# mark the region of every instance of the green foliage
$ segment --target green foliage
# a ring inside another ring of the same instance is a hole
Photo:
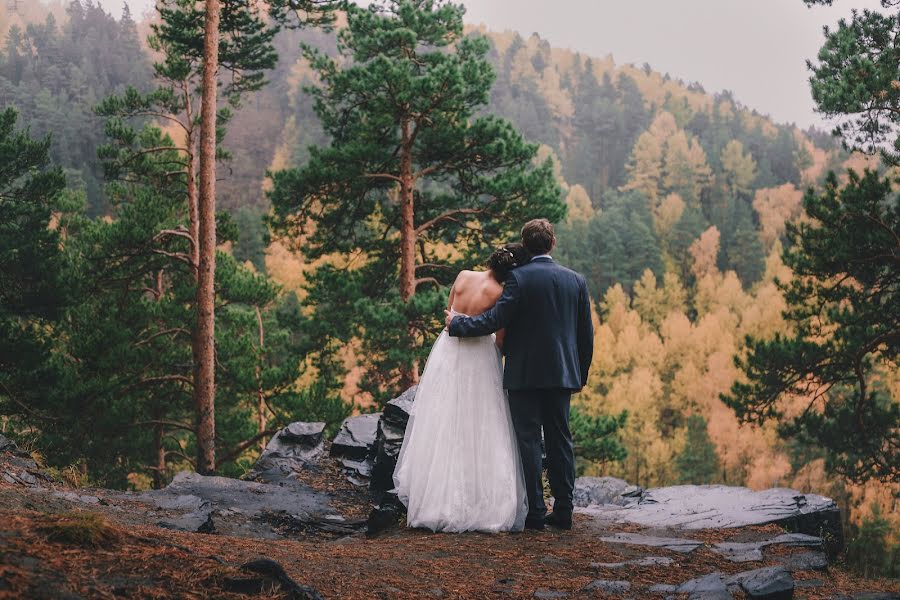
[[[897,578],[900,574],[900,547],[891,543],[891,531],[890,522],[883,517],[877,504],[873,507],[872,515],[863,519],[859,527],[853,527],[852,537],[847,547],[846,561],[849,567],[866,577],[880,577]]]
[[[690,415],[687,420],[687,436],[684,449],[676,456],[675,460],[679,483],[692,484],[710,484],[719,478],[721,471],[719,459],[714,445],[708,434],[706,421],[701,415]]]
[[[589,415],[576,405],[571,408],[570,417],[570,424],[577,457],[600,465],[623,460],[627,457],[627,451],[622,443],[621,432],[625,425],[628,417],[628,411],[623,411],[618,415]]]
[[[845,117],[836,130],[849,147],[871,153],[880,152],[887,163],[897,165],[900,161],[900,92],[895,83],[900,77],[900,46],[897,41],[900,30],[900,15],[895,11],[884,14],[869,10],[853,11],[849,21],[841,20],[835,30],[825,29],[826,40],[819,52],[817,63],[808,62],[813,74],[810,80],[814,99],[822,112],[828,117]],[[887,10],[898,5],[894,0],[884,0],[880,3]],[[831,4],[831,0],[803,0],[808,4]]]
[[[60,318],[73,291],[68,274],[68,263],[61,249],[61,231],[69,219],[62,212],[68,209],[64,192],[65,178],[60,168],[51,166],[49,158],[51,139],[33,140],[27,130],[17,130],[17,113],[10,108],[0,113],[0,240],[0,339],[0,414],[27,411],[60,377],[59,369],[50,356],[52,337],[50,326]],[[59,219],[56,227],[50,227],[55,214]]]
[[[248,261],[252,264],[258,272],[265,272],[265,252],[269,242],[269,233],[265,223],[264,216],[258,211],[248,207],[243,207],[234,214],[234,222],[237,238],[235,242],[233,256],[241,263]]]
[[[897,369],[900,343],[900,271],[897,267],[900,233],[900,200],[892,193],[890,183],[869,171],[862,177],[850,171],[848,185],[841,190],[833,173],[821,193],[808,192],[803,202],[811,221],[787,227],[790,244],[784,252],[784,263],[795,271],[795,279],[782,286],[789,307],[784,315],[794,328],[769,340],[749,340],[748,355],[736,361],[749,381],[735,384],[730,395],[722,397],[744,421],[779,420],[784,437],[798,435],[825,448],[829,467],[859,482],[873,477],[895,482],[900,474],[898,459],[900,407],[887,390],[879,388],[878,369]],[[781,399],[792,396],[807,407],[796,416],[787,417]]]
[[[646,198],[635,192],[621,194],[610,192],[607,196],[607,205],[585,225],[576,223],[570,226],[560,226],[557,234],[559,247],[556,253],[562,262],[586,275],[594,299],[599,301],[608,288],[620,282],[627,282],[628,288],[648,269],[661,276],[664,271],[660,246],[654,227]]]
[[[303,167],[274,173],[271,197],[274,208],[273,225],[279,235],[289,238],[311,259],[342,254],[341,268],[327,263],[309,277],[309,296],[324,350],[359,337],[368,378],[363,385],[379,399],[394,394],[402,373],[421,359],[437,331],[447,286],[457,271],[481,262],[494,244],[512,239],[521,223],[532,217],[562,218],[565,208],[549,162],[533,167],[537,146],[526,143],[507,121],[475,113],[487,103],[494,74],[485,57],[489,46],[483,38],[462,36],[462,7],[429,0],[372,3],[369,8],[348,6],[348,26],[339,35],[342,64],[307,46],[305,53],[323,86],[309,89],[324,129],[331,139],[330,147],[310,149],[310,159]],[[401,228],[406,226],[416,240],[415,294],[404,302],[398,284]],[[407,158],[414,195],[414,223],[402,225],[397,189]],[[446,244],[456,247],[455,256],[447,258]]]

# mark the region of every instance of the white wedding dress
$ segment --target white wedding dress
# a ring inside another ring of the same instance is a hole
[[[484,532],[521,531],[524,525],[527,507],[521,464],[506,394],[503,388],[501,355],[494,342],[495,337],[451,338],[445,329],[434,344],[419,384],[394,475],[394,481],[399,498],[407,507],[408,526],[447,532],[480,531]]]

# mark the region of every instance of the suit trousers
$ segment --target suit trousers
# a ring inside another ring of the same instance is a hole
[[[524,473],[524,479],[529,508],[528,519],[541,519],[548,513],[543,496],[542,473],[542,431],[547,460],[548,477],[551,491],[554,497],[554,511],[571,512],[573,507],[573,495],[575,479],[575,467],[573,443],[569,425],[569,414],[572,391],[561,389],[534,389],[530,390],[509,390],[508,395],[511,415],[515,430]]]

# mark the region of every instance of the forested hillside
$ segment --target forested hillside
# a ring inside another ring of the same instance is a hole
[[[895,501],[888,486],[875,482],[853,486],[826,469],[826,451],[768,425],[744,425],[721,398],[742,377],[733,357],[746,355],[746,335],[767,339],[790,327],[781,315],[788,305],[778,282],[794,277],[781,260],[788,225],[804,221],[803,191],[823,185],[830,170],[846,181],[846,168],[879,168],[878,160],[847,152],[829,135],[771,121],[726,92],[712,93],[644,66],[617,65],[612,57],[592,57],[553,47],[539,37],[468,28],[468,35],[486,37],[496,77],[484,113],[506,118],[552,162],[569,212],[557,226],[557,259],[587,275],[596,310],[595,364],[588,387],[578,396],[574,426],[582,473],[617,475],[642,486],[717,482],[754,487],[795,486],[839,497],[858,523],[879,509],[889,514]],[[279,59],[262,90],[244,95],[228,123],[223,145],[230,155],[219,167],[218,202],[233,217],[220,234],[224,259],[221,342],[223,434],[229,448],[226,471],[239,472],[256,449],[268,409],[277,422],[316,415],[334,425],[353,404],[366,411],[381,399],[359,387],[370,365],[359,336],[344,331],[345,340],[308,319],[311,310],[329,302],[342,309],[339,296],[307,304],[309,276],[321,264],[347,264],[344,256],[304,257],[302,241],[273,238],[264,220],[272,208],[268,173],[303,165],[310,156],[309,146],[328,143],[305,87],[316,85],[316,75],[299,49],[302,42],[333,56],[338,49],[334,35],[319,29],[284,29],[273,40]],[[73,220],[72,231],[87,231],[70,246],[99,270],[124,247],[138,257],[140,276],[162,271],[159,255],[143,255],[140,232],[156,227],[173,229],[183,216],[158,188],[142,187],[142,205],[122,211],[121,188],[104,184],[104,167],[97,153],[119,126],[94,110],[106,96],[121,96],[130,85],[145,94],[153,88],[153,62],[159,59],[137,32],[149,29],[127,14],[112,16],[90,2],[73,2],[62,12],[29,2],[28,12],[0,15],[0,108],[14,108],[34,139],[50,134],[49,159],[65,168],[66,186],[85,202],[87,220]],[[68,391],[107,399],[110,404],[89,408],[110,418],[83,426],[82,439],[117,428],[119,418],[150,425],[103,448],[69,448],[61,456],[117,484],[148,485],[148,471],[157,486],[190,459],[186,434],[171,423],[189,420],[188,410],[171,386],[150,393],[105,379],[100,387]],[[187,343],[173,344],[162,356],[134,341],[149,332],[174,330],[190,318],[185,309],[186,274],[180,273],[142,299],[140,311],[123,304],[129,286],[103,288],[60,329],[82,344],[78,376],[107,376],[118,355],[133,356],[123,382],[149,363],[156,379],[188,361]],[[620,438],[627,455],[622,461],[588,452],[597,417],[627,413]],[[139,124],[156,123],[162,132],[153,140],[129,138],[129,144],[180,139],[176,126],[145,114]],[[893,399],[900,397],[900,375],[887,369],[876,374]],[[437,314],[420,341],[421,359],[440,328]],[[137,275],[110,269],[103,285]],[[52,440],[64,448],[73,432]],[[123,388],[134,404],[117,403]],[[328,392],[339,389],[345,405]]]

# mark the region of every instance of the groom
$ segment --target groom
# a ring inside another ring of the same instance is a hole
[[[505,328],[504,352],[505,356],[504,386],[508,391],[510,408],[522,461],[529,508],[525,528],[541,530],[545,524],[571,530],[575,473],[573,446],[568,420],[571,395],[586,384],[593,351],[593,330],[588,289],[583,276],[554,262],[550,255],[556,241],[552,225],[545,218],[527,222],[522,230],[522,242],[533,257],[531,262],[513,270],[505,282],[503,294],[494,307],[476,317],[453,316],[447,311],[446,324],[450,335],[456,337],[484,336]],[[548,516],[543,496],[541,436],[542,428],[546,449],[549,482],[554,499],[554,512]]]

